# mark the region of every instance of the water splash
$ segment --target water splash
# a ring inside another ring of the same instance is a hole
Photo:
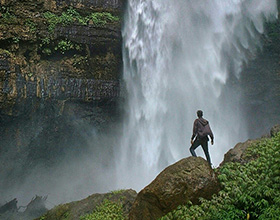
[[[264,22],[277,18],[277,9],[276,0],[227,0],[175,0],[130,0],[128,4],[123,31],[124,77],[128,93],[127,117],[124,126],[123,136],[121,140],[121,148],[117,155],[119,159],[116,165],[119,179],[117,181],[118,187],[131,187],[139,189],[152,180],[161,169],[177,160],[190,155],[189,150],[192,125],[197,109],[202,109],[214,132],[216,144],[210,147],[210,153],[214,164],[218,165],[221,161],[224,153],[236,143],[244,140],[247,136],[239,99],[238,88],[235,84],[242,69],[243,62],[252,57],[260,46],[260,36],[264,31]],[[202,152],[198,153],[203,156]]]

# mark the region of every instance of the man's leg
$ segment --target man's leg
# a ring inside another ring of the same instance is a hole
[[[200,145],[200,141],[196,139],[190,148],[190,153],[191,151],[192,156],[197,157],[196,152],[195,154],[195,149]]]
[[[207,160],[211,167],[211,161],[208,148],[208,141],[204,141],[202,144],[202,147],[205,154]]]

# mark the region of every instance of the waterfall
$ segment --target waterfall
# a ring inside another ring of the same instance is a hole
[[[117,183],[118,187],[131,187],[138,190],[147,184],[166,166],[184,157],[190,156],[189,149],[193,123],[198,109],[203,109],[205,118],[209,121],[215,136],[215,142],[213,146],[209,145],[210,155],[215,166],[221,162],[224,154],[238,142],[243,141],[247,138],[245,121],[243,117],[238,86],[238,80],[243,66],[249,58],[253,58],[257,50],[261,48],[260,39],[261,35],[264,31],[264,22],[274,20],[277,16],[277,5],[276,0],[193,0],[130,0],[127,4],[127,10],[124,21],[123,34],[124,79],[127,90],[127,112],[123,128],[123,135],[120,141],[120,148],[117,154],[117,162],[116,166],[118,179]],[[201,150],[197,149],[198,155],[205,157]]]

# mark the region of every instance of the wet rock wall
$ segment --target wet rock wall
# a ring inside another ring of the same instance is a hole
[[[0,192],[1,196],[0,203],[5,203],[12,196],[18,197],[21,192],[21,183],[32,182],[31,177],[36,179],[33,174],[38,167],[43,167],[42,172],[38,174],[38,179],[46,172],[52,173],[67,158],[77,158],[81,155],[93,154],[91,162],[99,165],[100,160],[99,155],[104,154],[108,158],[112,157],[112,145],[100,137],[117,129],[121,114],[120,106],[122,102],[121,87],[122,52],[121,25],[123,1],[97,0],[72,0],[25,0],[21,1],[9,0],[0,0]],[[97,13],[102,23],[98,24],[91,19],[86,20],[92,13]],[[109,167],[110,160],[101,162]],[[81,24],[77,19],[84,19],[86,23]],[[46,13],[52,16],[52,20],[46,18]],[[107,16],[108,20],[102,20],[103,16]],[[30,191],[30,197],[35,195]]]

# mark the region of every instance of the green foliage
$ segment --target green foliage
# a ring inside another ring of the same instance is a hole
[[[37,29],[37,28],[36,24],[32,21],[33,20],[27,19],[25,23],[25,24],[29,29],[31,33],[35,33]]]
[[[19,44],[20,38],[18,37],[13,37],[12,39],[13,43],[17,44],[18,42]]]
[[[70,208],[68,204],[63,204],[65,205],[59,205],[54,208],[54,209],[49,211],[45,214],[38,219],[40,220],[50,219],[53,220],[67,220],[71,219],[71,217]]]
[[[9,7],[1,6],[0,5],[0,10],[1,16],[4,20],[5,22],[10,23],[14,21],[15,19],[16,21],[16,16],[11,12]]]
[[[44,54],[49,56],[49,55],[53,54],[53,52],[57,51],[64,55],[66,51],[72,50],[81,51],[82,49],[81,45],[73,42],[67,39],[63,39],[58,42],[56,41],[51,42],[51,39],[47,37],[42,39],[40,45],[40,49],[42,52]]]
[[[71,8],[64,12],[59,16],[51,12],[46,12],[42,15],[47,21],[49,25],[48,30],[52,33],[54,32],[55,28],[58,24],[65,25],[63,26],[68,25],[73,23],[77,23],[83,25],[87,25],[91,19],[94,25],[101,26],[106,25],[104,24],[116,22],[120,20],[118,17],[114,16],[110,13],[106,12],[96,12],[91,14],[87,16],[83,16],[73,8]]]
[[[53,33],[56,26],[60,21],[59,22],[59,17],[55,14],[51,12],[45,12],[43,15],[44,18],[48,20],[47,21],[49,25],[48,30],[52,33]]]
[[[83,56],[75,54],[73,57],[74,58],[73,65],[75,67],[79,67],[81,65],[87,65],[88,63],[88,58],[87,56]]]
[[[114,195],[115,195],[123,193],[127,190],[124,189],[117,189],[119,190],[114,190],[110,192]]]
[[[70,49],[74,49],[74,45],[71,41],[67,40],[61,40],[58,44],[56,48],[55,46],[55,50],[59,50],[63,55],[66,51],[72,50]]]
[[[44,48],[42,51],[43,54],[47,55],[51,55],[52,54],[52,50],[49,48]]]
[[[13,54],[9,51],[1,48],[0,49],[0,54],[8,54],[10,56]]]
[[[40,46],[45,45],[46,45],[50,44],[50,40],[51,42],[50,38],[47,37],[42,39],[42,44],[40,44]]]
[[[125,218],[123,213],[122,206],[120,203],[115,203],[105,199],[102,204],[97,207],[96,208],[91,214],[88,214],[80,217],[80,220],[113,220],[111,219],[118,220],[124,220]]]
[[[94,12],[96,13],[92,13],[89,17],[88,16],[89,20],[92,20],[94,24],[102,26],[108,23],[116,22],[119,21],[119,18],[115,16],[111,15],[113,14],[106,12],[99,13],[101,12]]]
[[[161,218],[161,220],[182,219],[186,220],[190,219],[209,220],[225,219],[229,220],[244,219],[257,219],[261,220],[270,219],[279,219],[280,213],[280,132],[276,137],[269,139],[262,139],[249,147],[245,153],[246,155],[245,159],[255,159],[245,164],[235,163],[230,163],[226,164],[220,169],[220,173],[218,177],[223,187],[219,194],[213,196],[212,200],[208,201],[204,199],[201,199],[201,205],[192,205],[191,203],[187,205],[179,207],[174,211]]]

